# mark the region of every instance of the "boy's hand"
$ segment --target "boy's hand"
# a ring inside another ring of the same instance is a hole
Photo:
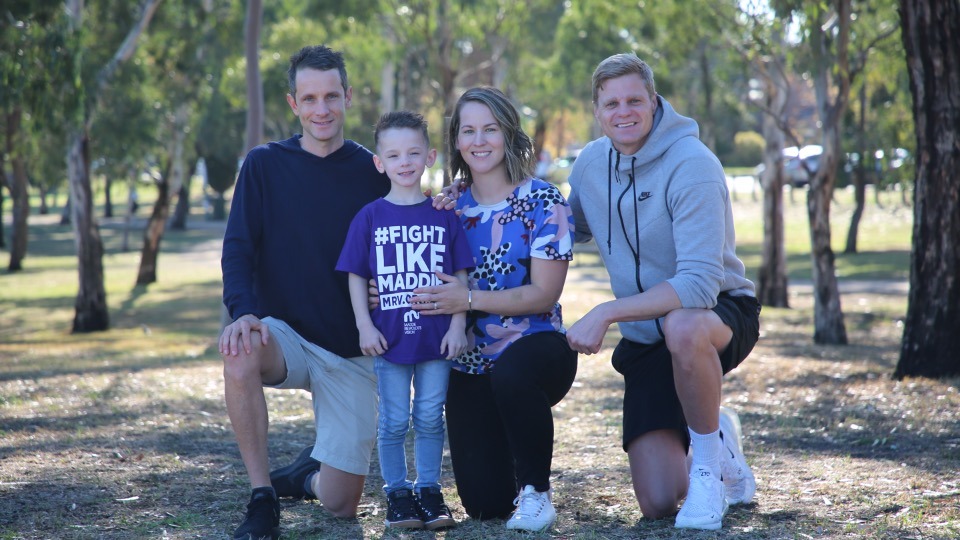
[[[447,352],[446,359],[451,360],[466,352],[467,346],[467,341],[465,331],[461,328],[451,327],[444,336],[441,343],[441,353]]]
[[[372,326],[368,328],[359,329],[360,339],[360,348],[364,355],[373,356],[382,355],[387,349],[387,341],[379,330]]]

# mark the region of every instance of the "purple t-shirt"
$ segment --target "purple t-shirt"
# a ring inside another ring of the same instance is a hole
[[[375,278],[381,305],[371,313],[372,320],[389,344],[383,358],[398,364],[411,364],[445,357],[440,351],[441,342],[451,323],[450,315],[423,315],[409,307],[413,288],[442,284],[433,271],[439,270],[448,275],[475,266],[459,217],[453,210],[435,210],[429,198],[421,203],[410,205],[398,205],[383,199],[378,199],[362,208],[351,223],[336,269],[358,275],[366,279]]]

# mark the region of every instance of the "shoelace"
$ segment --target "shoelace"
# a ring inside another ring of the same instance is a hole
[[[683,507],[689,515],[702,515],[715,513],[716,509],[711,507],[709,503],[713,499],[709,481],[710,475],[691,476],[690,481],[687,498],[689,502],[685,502]]]
[[[391,506],[395,514],[405,517],[418,514],[415,500],[411,497],[398,497],[391,502]]]
[[[521,492],[513,502],[514,505],[517,506],[517,514],[524,516],[537,516],[542,510],[545,496],[535,491],[529,492]]]
[[[451,514],[449,510],[444,503],[442,497],[436,494],[431,493],[425,494],[422,493],[420,497],[420,507],[428,517],[437,517]]]

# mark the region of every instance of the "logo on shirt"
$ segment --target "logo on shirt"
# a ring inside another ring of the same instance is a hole
[[[410,306],[410,291],[416,288],[442,284],[433,271],[442,269],[442,262],[446,253],[446,229],[440,226],[399,225],[375,228],[374,235],[378,288],[381,294],[381,310],[399,309]]]
[[[646,192],[641,192],[640,196],[638,198],[638,202],[646,200],[652,197],[652,193],[648,191],[644,191]]]
[[[403,314],[404,335],[405,334],[409,335],[418,333],[423,328],[417,322],[420,317],[419,311],[411,310]]]

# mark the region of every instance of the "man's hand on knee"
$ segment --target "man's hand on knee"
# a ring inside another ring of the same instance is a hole
[[[259,318],[251,314],[245,314],[224,328],[219,341],[219,351],[221,355],[239,356],[239,348],[242,344],[244,352],[250,354],[252,350],[252,345],[251,340],[254,333],[258,334],[262,345],[266,345],[269,340],[269,327],[262,322]]]

